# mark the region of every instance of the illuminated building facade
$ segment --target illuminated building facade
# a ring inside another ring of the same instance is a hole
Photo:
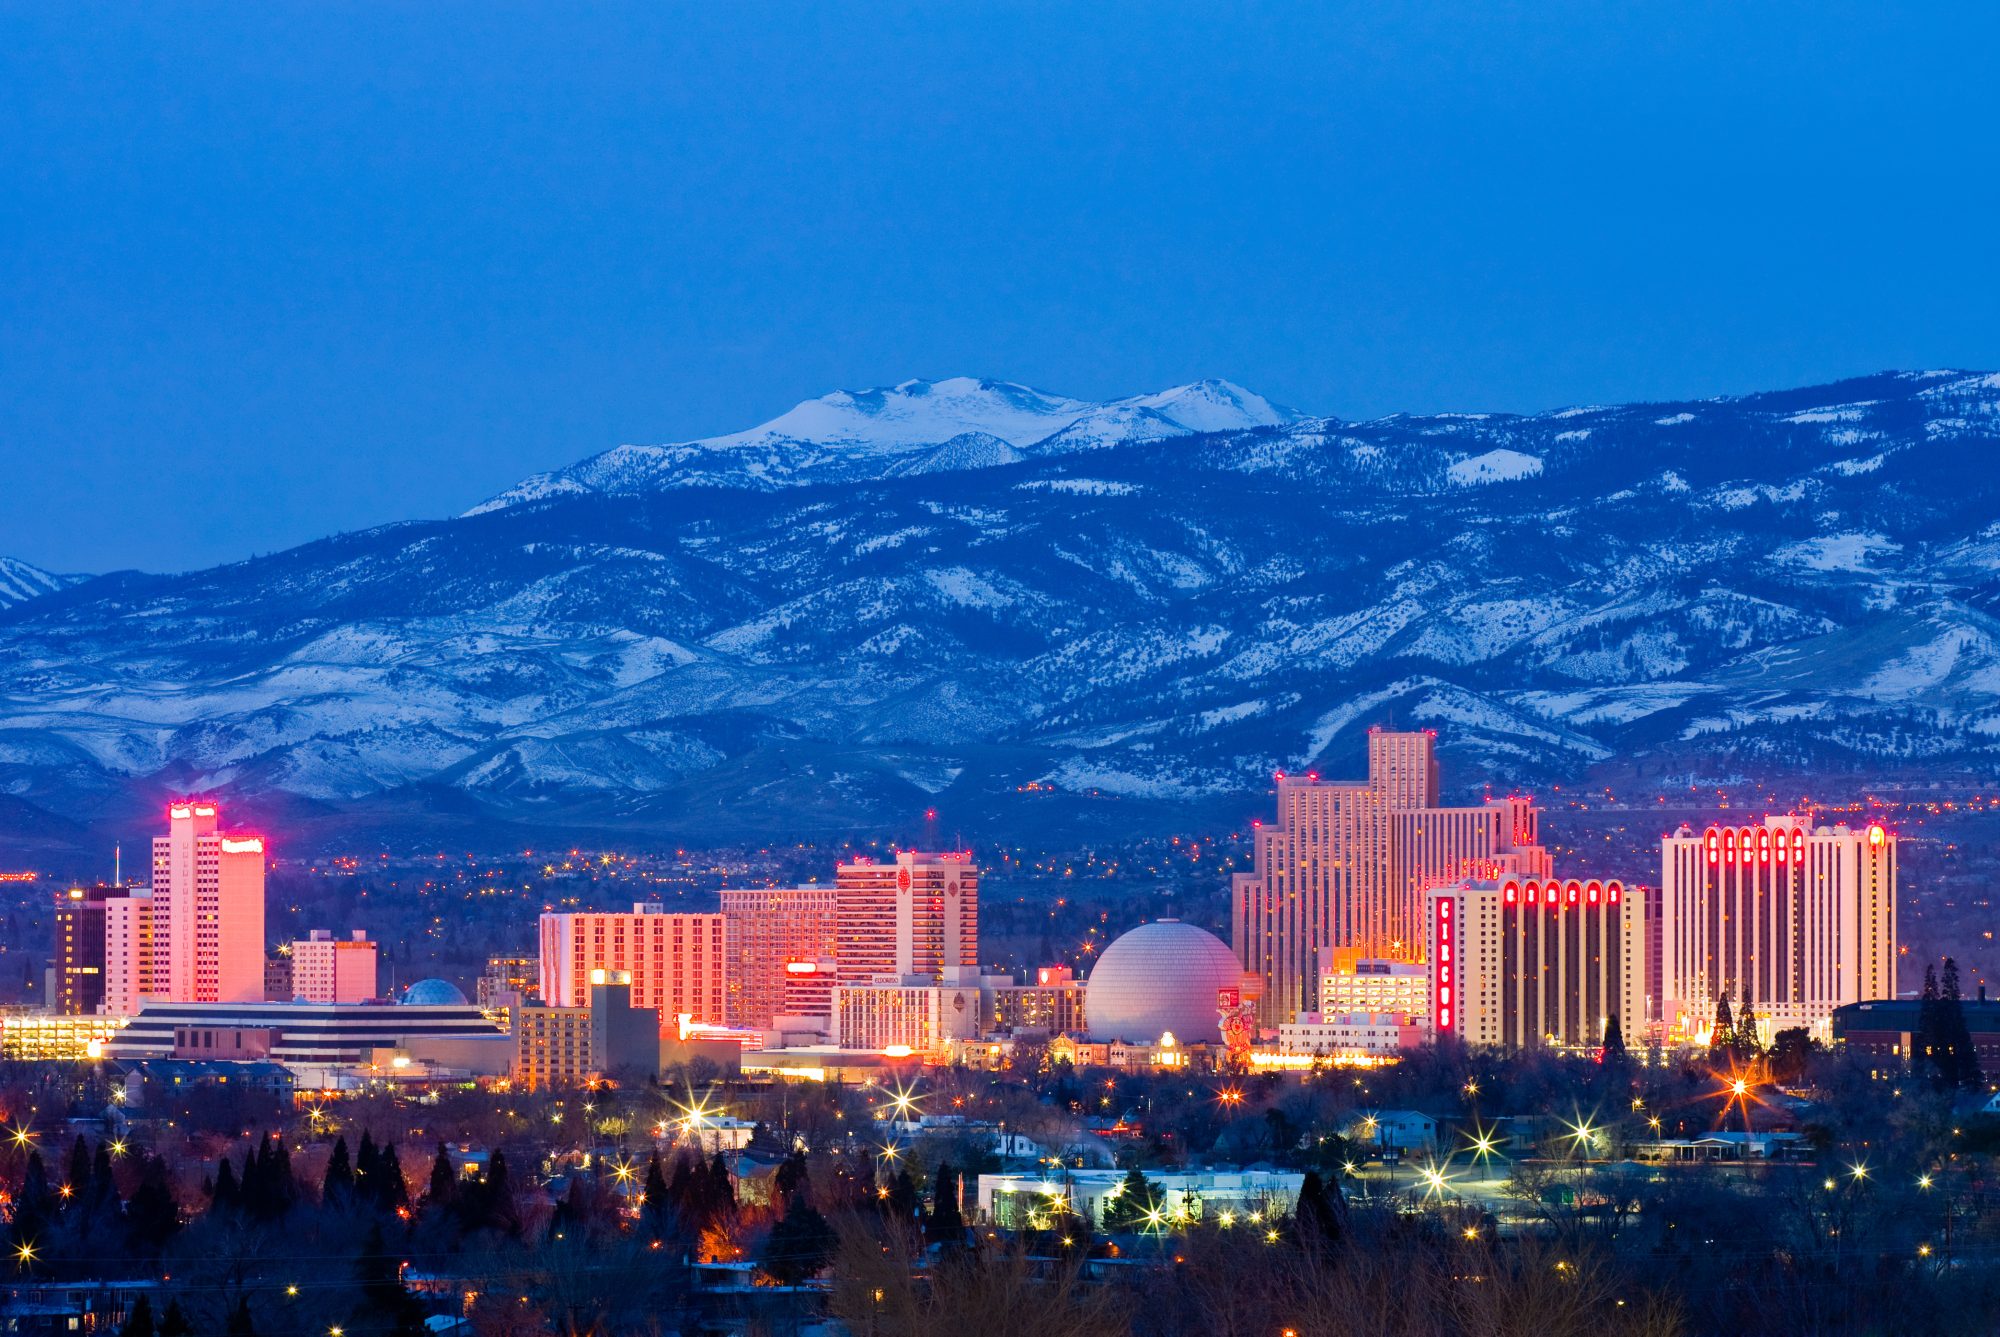
[[[149,996],[176,1002],[262,1002],[264,997],[265,925],[265,842],[261,836],[220,832],[218,806],[207,801],[182,801],[169,806],[169,834],[154,838],[152,860]]]
[[[294,941],[290,948],[290,987],[294,998],[311,1003],[361,1003],[377,997],[378,945],[368,940],[364,931],[355,929],[348,939],[338,939],[328,930],[311,930],[307,939]]]
[[[1086,988],[1082,982],[1075,980],[1070,967],[1042,967],[1032,983],[999,986],[992,990],[990,1028],[997,1032],[1038,1032],[1050,1035],[1084,1032],[1087,1027],[1085,1007]]]
[[[882,977],[923,976],[940,981],[951,968],[977,969],[978,870],[966,852],[930,854],[902,851],[890,862],[876,862],[858,857],[839,866],[836,874],[839,979],[843,985],[863,985]]]
[[[834,988],[832,1000],[833,1038],[838,1049],[931,1054],[947,1051],[952,1041],[976,1038],[982,1028],[982,996],[979,984],[937,984],[925,977],[911,976],[902,981],[853,986],[843,984]]]
[[[1373,730],[1368,734],[1368,779],[1326,782],[1315,773],[1277,776],[1277,820],[1253,831],[1253,870],[1233,878],[1232,944],[1245,970],[1265,980],[1258,1016],[1268,1026],[1321,1006],[1322,976],[1360,957],[1418,962],[1424,946],[1424,893],[1439,882],[1464,877],[1547,876],[1549,856],[1538,844],[1539,809],[1528,798],[1512,797],[1461,808],[1439,807],[1434,734]]]
[[[90,1015],[51,1015],[29,1009],[0,1009],[0,1060],[71,1062],[95,1060],[104,1056],[108,1045],[126,1024],[122,1016]]]
[[[652,1009],[639,1004],[634,997],[634,981],[629,972],[598,969],[590,973],[585,1006],[526,1006],[515,1011],[513,1081],[527,1090],[575,1089],[610,1074],[657,1074],[661,1056],[660,1031]]]
[[[1856,830],[1844,824],[1814,827],[1808,815],[1766,816],[1759,826],[1680,828],[1662,842],[1661,935],[1663,1015],[1669,1034],[1690,1037],[1705,1033],[1725,991],[1735,1009],[1747,992],[1761,1020],[1774,1029],[1803,1026],[1822,1034],[1835,1007],[1866,1000],[1895,998],[1897,987],[1897,837],[1877,823]]]
[[[1610,1017],[1618,1017],[1623,1031],[1637,1040],[1646,1018],[1644,901],[1618,881],[1508,877],[1499,881],[1466,881],[1431,889],[1427,899],[1427,957],[1430,974],[1432,1027],[1440,1042],[1454,1040],[1472,1046],[1585,1048],[1602,1044]]]
[[[1278,1052],[1289,1055],[1307,1055],[1332,1059],[1389,1055],[1421,1045],[1427,1037],[1426,1028],[1412,1020],[1411,1014],[1398,1011],[1372,1012],[1364,1010],[1334,1013],[1300,1013],[1296,1021],[1282,1024],[1278,1028]]]
[[[481,1009],[492,1010],[503,1006],[505,995],[516,995],[523,1001],[538,999],[540,985],[539,962],[533,957],[489,956],[476,986],[476,1000]]]
[[[788,961],[784,967],[783,994],[779,1015],[786,1017],[809,1018],[830,1018],[832,1011],[832,996],[838,980],[838,962],[827,960]]]
[[[587,1006],[593,971],[629,972],[635,1004],[658,1012],[663,1033],[684,1014],[705,1025],[724,1025],[726,986],[725,921],[720,913],[666,913],[658,903],[637,903],[630,913],[556,912],[540,917],[540,994],[551,1007]]]
[[[1319,1011],[1325,1014],[1384,1013],[1419,1018],[1429,1017],[1430,998],[1428,968],[1424,965],[1380,959],[1362,959],[1322,975]]]
[[[152,902],[149,888],[129,888],[126,897],[106,899],[104,906],[105,991],[101,1011],[110,1016],[131,1016],[138,1011],[143,1000],[152,993],[154,955]]]
[[[72,887],[55,897],[55,927],[56,1011],[68,1016],[93,1015],[103,1011],[107,995],[108,904],[130,899],[132,888],[100,884],[93,887]]]
[[[787,888],[722,889],[719,906],[724,919],[727,968],[726,1010],[730,1025],[767,1030],[776,1016],[789,1013],[785,998],[788,964],[836,960],[838,952],[838,894],[834,886]]]

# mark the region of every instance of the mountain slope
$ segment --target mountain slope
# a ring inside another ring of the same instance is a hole
[[[966,429],[926,446],[904,418],[880,443],[823,444],[826,474],[775,484],[710,468],[706,487],[589,477],[464,518],[390,526],[183,577],[114,576],[0,612],[0,790],[77,821],[165,785],[268,796],[327,810],[446,813],[457,823],[637,829],[653,837],[883,830],[934,804],[991,834],[1091,821],[1137,828],[1176,814],[1237,821],[1274,766],[1359,767],[1359,733],[1376,722],[1436,727],[1463,774],[1534,783],[1629,761],[1646,776],[1996,773],[2000,757],[2000,376],[1894,374],[1744,398],[1498,415],[1293,420],[1233,430],[1136,435],[1070,454],[1050,441],[1104,409],[1089,406],[1033,441]],[[989,427],[1031,400],[967,381]]]
[[[85,577],[53,574],[18,559],[0,556],[0,608],[4,608],[66,588],[81,581]]]

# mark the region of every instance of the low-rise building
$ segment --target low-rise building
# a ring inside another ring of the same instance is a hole
[[[1322,975],[1319,1011],[1323,1014],[1396,1013],[1421,1019],[1429,1015],[1429,973],[1426,965],[1382,959],[1361,959],[1326,972]]]
[[[311,930],[307,939],[293,941],[289,952],[292,997],[308,1002],[345,1004],[365,1002],[377,997],[378,944],[368,940],[364,930],[354,930],[348,938],[336,938],[330,930]]]
[[[1171,1221],[1212,1221],[1220,1224],[1282,1218],[1291,1212],[1303,1182],[1304,1174],[1292,1171],[1207,1169],[1201,1170],[1150,1172],[1145,1177],[1160,1193],[1162,1218]],[[1102,1226],[1105,1204],[1123,1194],[1126,1170],[1110,1168],[1060,1171],[1055,1173],[983,1174],[978,1177],[975,1207],[976,1219],[1010,1229],[1026,1229],[1051,1223],[1059,1206]]]
[[[1074,978],[1071,967],[1040,967],[1032,983],[998,985],[991,990],[992,1006],[990,1029],[1018,1034],[1035,1033],[1052,1035],[1086,1031],[1085,986]]]
[[[1907,1065],[1915,1057],[1921,1026],[1921,999],[1896,999],[1864,1001],[1835,1008],[1830,1023],[1832,1041],[1852,1052]],[[1988,1074],[2000,1072],[2000,1000],[1964,999],[1961,1005],[1981,1071]]]
[[[268,1031],[263,1053],[277,1063],[352,1064],[373,1050],[403,1047],[422,1039],[500,1034],[499,1029],[477,1008],[467,1003],[437,1004],[174,1003],[150,1001],[103,1045],[107,1056],[120,1059],[168,1058],[177,1052],[209,1054],[235,1052]]]
[[[1336,1059],[1359,1056],[1386,1055],[1422,1045],[1426,1030],[1407,1014],[1362,1011],[1333,1014],[1301,1013],[1295,1022],[1280,1024],[1278,1049],[1280,1053]]]
[[[524,1006],[512,1017],[515,1046],[514,1082],[528,1090],[573,1089],[605,1076],[623,1074],[657,1075],[662,1057],[657,1012],[634,1004],[632,978],[630,972],[598,970],[591,973],[588,1007]]]

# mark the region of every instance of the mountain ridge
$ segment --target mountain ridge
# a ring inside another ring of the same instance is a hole
[[[0,791],[71,822],[91,822],[165,788],[207,788],[351,829],[357,813],[469,831],[619,829],[661,836],[883,832],[934,806],[990,832],[1243,819],[1278,766],[1348,772],[1371,723],[1436,727],[1458,777],[1535,785],[1620,768],[1635,778],[1750,772],[1820,782],[1839,775],[1996,774],[2000,759],[2000,375],[1897,372],[1741,397],[1494,415],[1311,418],[1033,453],[992,434],[867,453],[866,472],[820,471],[774,486],[721,470],[656,488],[559,490],[457,518],[383,525],[201,573],[104,576],[0,610]]]

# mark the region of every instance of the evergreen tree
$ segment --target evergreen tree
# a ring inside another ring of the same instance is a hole
[[[92,1165],[89,1148],[84,1138],[80,1134],[73,1144],[69,1159],[66,1182],[70,1192],[65,1205],[78,1209],[91,1197]]]
[[[388,1251],[381,1227],[378,1223],[371,1226],[355,1264],[354,1306],[345,1327],[348,1332],[391,1334],[395,1337],[424,1337],[424,1308],[405,1288],[401,1280],[399,1260]]]
[[[933,1206],[925,1225],[927,1238],[933,1243],[946,1244],[958,1244],[964,1241],[964,1224],[959,1201],[960,1193],[960,1177],[949,1161],[940,1163],[933,1181]]]
[[[663,1239],[667,1233],[671,1214],[669,1192],[659,1156],[656,1150],[650,1157],[645,1178],[641,1204],[642,1220],[649,1234],[656,1240]]]
[[[273,1161],[274,1176],[273,1183],[273,1193],[279,1214],[286,1212],[298,1201],[299,1195],[298,1187],[293,1173],[289,1148],[281,1135],[272,1139],[274,1148]]]
[[[686,1236],[694,1239],[706,1227],[709,1212],[706,1196],[707,1185],[704,1168],[691,1154],[684,1150],[676,1156],[672,1176],[665,1189],[665,1200]]]
[[[130,1248],[141,1257],[155,1257],[180,1228],[179,1209],[169,1186],[164,1159],[154,1156],[145,1163],[139,1186],[126,1206],[125,1219]]]
[[[13,1250],[36,1247],[42,1243],[58,1215],[58,1201],[50,1187],[45,1166],[39,1151],[31,1151],[15,1201],[10,1223],[8,1242]]]
[[[779,1166],[773,1177],[772,1187],[774,1208],[782,1215],[787,1209],[794,1195],[804,1191],[809,1193],[809,1174],[806,1159],[802,1152],[793,1150]]]
[[[793,1197],[786,1213],[772,1230],[760,1254],[760,1266],[783,1285],[797,1285],[822,1271],[830,1261],[837,1242],[834,1232],[823,1217],[806,1202],[806,1194]]]
[[[100,1141],[96,1149],[92,1172],[92,1205],[94,1209],[115,1208],[118,1204],[116,1177],[113,1172],[109,1148],[104,1141]]]
[[[1302,1182],[1294,1213],[1295,1225],[1300,1243],[1310,1252],[1328,1256],[1341,1242],[1345,1233],[1345,1203],[1336,1184],[1330,1192],[1317,1171],[1308,1171]]]
[[[1919,1007],[1917,1031],[1913,1039],[1913,1067],[1918,1078],[1928,1077],[1939,1089],[1946,1085],[1942,1062],[1941,1003],[1939,984],[1935,965],[1927,965]]]
[[[151,1299],[142,1293],[135,1301],[126,1322],[120,1330],[119,1337],[157,1337],[157,1330],[153,1316]]]
[[[172,1299],[169,1303],[161,1318],[158,1328],[159,1337],[194,1337],[195,1330],[191,1321],[179,1304],[177,1299]]]
[[[1106,1199],[1102,1210],[1104,1225],[1107,1230],[1117,1231],[1134,1229],[1148,1223],[1148,1218],[1162,1210],[1162,1199],[1157,1187],[1150,1183],[1139,1168],[1133,1167],[1128,1172],[1115,1195]]]
[[[346,1140],[343,1134],[335,1142],[322,1183],[322,1204],[328,1207],[344,1207],[351,1204],[355,1196],[356,1178],[349,1156]]]
[[[379,1206],[379,1168],[377,1150],[370,1130],[364,1130],[357,1147],[354,1159],[354,1183],[357,1199],[367,1204]]]
[[[1938,1022],[1944,1050],[1945,1085],[1962,1089],[1977,1089],[1983,1085],[1977,1054],[1965,1016],[1958,969],[1954,957],[1945,960],[1941,982]]]
[[[491,1229],[511,1235],[518,1229],[519,1222],[516,1214],[507,1161],[504,1152],[496,1150],[492,1154],[487,1173],[483,1181],[468,1187],[468,1191],[461,1195],[460,1208],[467,1230]]]
[[[218,1168],[211,1196],[211,1210],[223,1213],[234,1213],[241,1206],[241,1191],[231,1161],[224,1155]]]
[[[889,1196],[887,1200],[888,1214],[895,1219],[910,1221],[921,1214],[921,1198],[907,1169],[899,1171],[891,1183]]]
[[[710,1160],[707,1171],[708,1184],[706,1198],[711,1214],[711,1222],[733,1222],[737,1216],[738,1203],[733,1179],[719,1151]]]
[[[382,1210],[392,1212],[409,1206],[408,1188],[404,1178],[398,1147],[393,1142],[385,1141],[376,1145],[372,1187],[372,1199]]]
[[[1608,1018],[1603,1039],[1602,1052],[1602,1061],[1607,1066],[1621,1066],[1630,1061],[1619,1016],[1613,1014]]]
[[[458,1176],[444,1144],[441,1140],[438,1145],[430,1177],[426,1205],[432,1210],[448,1210],[456,1206],[458,1194]]]
[[[225,1337],[257,1337],[257,1335],[249,1308],[247,1297],[240,1297],[236,1307],[231,1312],[225,1332]]]
[[[1716,1060],[1733,1051],[1735,1044],[1735,1028],[1726,986],[1718,996],[1710,1045],[1711,1058]]]
[[[1758,1033],[1757,1019],[1749,989],[1746,983],[1742,988],[1740,1009],[1736,1015],[1731,1047],[1732,1056],[1740,1063],[1747,1063],[1756,1057],[1761,1048]]]

